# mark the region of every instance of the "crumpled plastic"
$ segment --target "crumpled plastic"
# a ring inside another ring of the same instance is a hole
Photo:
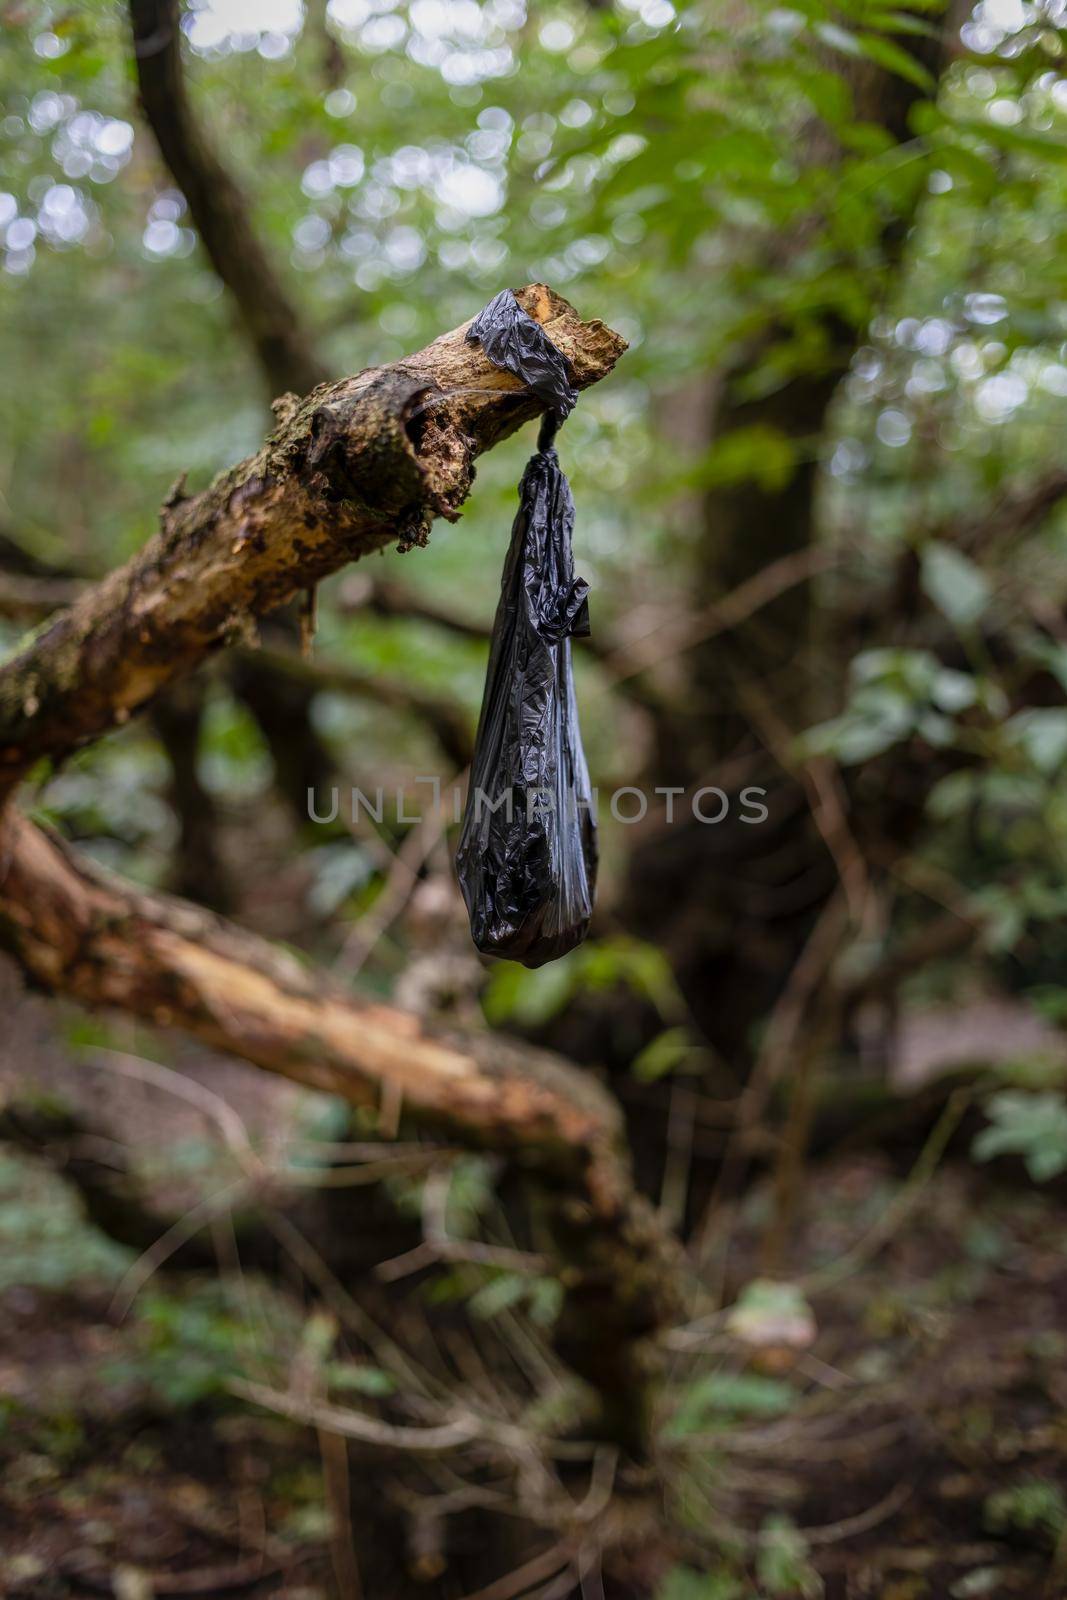
[[[590,781],[580,735],[570,656],[570,638],[589,634],[588,585],[574,574],[572,547],[574,503],[553,442],[559,421],[576,399],[561,357],[541,330],[506,291],[517,317],[496,298],[473,324],[469,335],[493,313],[484,348],[491,359],[522,376],[528,371],[553,392],[536,391],[554,404],[542,425],[537,451],[524,470],[493,630],[490,658],[458,851],[457,870],[475,945],[483,954],[511,958],[533,969],[568,952],[586,936],[593,908],[597,863],[596,827]]]
[[[507,289],[498,294],[473,321],[465,336],[468,342],[480,343],[487,358],[494,364],[520,378],[534,394],[552,407],[561,423],[570,413],[578,400],[578,390],[573,387],[565,359],[544,333],[540,325],[523,311],[511,290]]]

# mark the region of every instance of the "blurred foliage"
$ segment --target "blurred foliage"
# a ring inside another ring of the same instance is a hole
[[[578,993],[627,990],[649,1002],[663,1019],[679,1014],[682,1004],[666,958],[653,946],[628,937],[593,941],[542,968],[528,970],[513,962],[498,962],[492,969],[482,1002],[489,1023],[534,1028],[560,1013]]]
[[[667,1437],[679,1438],[727,1426],[741,1418],[768,1417],[778,1416],[788,1411],[796,1399],[796,1393],[788,1383],[754,1373],[722,1373],[708,1373],[687,1387],[680,1398],[677,1409],[667,1431]]]
[[[979,629],[994,613],[1019,659],[1065,671],[1030,611],[1034,591],[1050,606],[1067,595],[1062,516],[1018,542],[973,555],[954,548],[950,532],[1004,488],[1058,460],[1067,383],[1067,105],[1061,8],[1055,1],[982,0],[936,98],[914,107],[908,139],[896,145],[853,91],[856,63],[875,63],[903,84],[930,87],[908,47],[935,25],[936,12],[859,0],[751,5],[727,22],[709,5],[632,0],[614,9],[567,3],[528,13],[521,0],[332,0],[323,8],[204,0],[187,11],[185,48],[196,108],[253,199],[255,217],[311,323],[327,363],[337,373],[398,356],[474,310],[502,283],[542,277],[627,333],[632,347],[615,378],[583,399],[564,440],[581,516],[577,548],[605,628],[646,602],[679,604],[698,553],[692,493],[747,482],[780,488],[814,455],[822,469],[825,536],[844,541],[850,572],[874,581],[902,546],[917,550],[924,598],[958,635],[967,664],[946,666],[922,649],[866,650],[853,661],[848,696],[805,746],[860,764],[906,740],[967,751],[968,763],[932,792],[933,820],[961,819],[1008,859],[1016,917],[1000,923],[999,945],[1011,950],[1037,918],[1062,915],[1058,774],[1067,744],[1062,713],[1046,709],[1003,720],[1013,684],[980,647]],[[136,113],[123,6],[106,0],[70,9],[34,0],[5,19],[0,84],[0,366],[21,376],[1,396],[0,520],[39,558],[101,572],[143,541],[159,498],[182,469],[197,483],[255,444],[264,427],[258,380],[227,305]],[[126,735],[78,759],[47,791],[47,810],[149,879],[162,874],[169,833],[159,767],[146,741]],[[859,344],[827,435],[799,441],[762,422],[710,442],[660,422],[661,403],[749,352],[738,395],[756,398],[828,365],[830,327],[848,327]],[[487,457],[463,524],[405,563],[405,579],[465,615],[489,618],[518,466],[528,445],[519,439]],[[448,689],[475,717],[484,649],[429,626],[346,615],[325,604],[319,648],[360,668]],[[409,780],[435,755],[422,730],[353,697],[323,692],[315,706],[319,728],[357,779]],[[247,715],[213,694],[201,760],[204,785],[221,800],[246,804],[262,794],[271,761]],[[629,778],[643,759],[622,705],[583,656],[579,676],[594,774]],[[596,959],[566,979],[499,978],[488,1000],[493,1020],[551,1015],[578,984],[604,980]],[[338,908],[367,881],[366,859],[338,853],[312,863],[319,914]],[[608,879],[626,850],[627,829],[606,820]],[[918,204],[898,267],[892,221]]]
[[[131,1260],[131,1253],[82,1224],[78,1201],[61,1179],[46,1172],[38,1164],[5,1151],[0,1154],[0,1292],[19,1286],[63,1290],[97,1282],[116,1282]]]
[[[1005,1153],[1021,1156],[1032,1179],[1036,1182],[1048,1181],[1067,1169],[1067,1099],[1062,1094],[1017,1092],[1005,1090],[991,1097],[985,1108],[991,1124],[978,1134],[974,1143],[974,1154],[979,1161],[987,1161]]]
[[[1039,1479],[1032,1479],[989,1496],[985,1509],[987,1524],[991,1531],[1001,1533],[1013,1530],[1023,1534],[1038,1534],[1055,1545],[1067,1534],[1067,1501],[1061,1488],[1056,1484]]]

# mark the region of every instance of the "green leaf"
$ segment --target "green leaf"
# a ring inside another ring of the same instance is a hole
[[[1002,1534],[1013,1529],[1025,1533],[1041,1532],[1053,1541],[1059,1540],[1067,1529],[1067,1502],[1061,1489],[1055,1484],[1042,1479],[1030,1478],[1021,1483],[990,1495],[984,1504],[984,1518],[991,1531]]]
[[[1061,163],[1067,161],[1067,145],[1058,133],[1045,134],[1021,125],[1007,126],[984,118],[953,118],[951,126],[982,138],[1010,153],[1016,153]]]
[[[935,89],[936,81],[928,70],[907,50],[883,36],[876,34],[859,34],[857,38],[862,53],[870,60],[928,93]]]
[[[1033,709],[1020,713],[1011,719],[1007,726],[1008,733],[1017,739],[1031,762],[1043,773],[1050,775],[1055,774],[1067,759],[1067,709],[1049,707]]]
[[[990,582],[973,561],[943,541],[932,540],[923,548],[921,566],[921,582],[925,593],[950,621],[959,628],[970,629],[977,623],[989,605],[991,594]]]
[[[939,32],[934,26],[909,12],[890,10],[865,14],[865,21],[881,33],[898,33],[928,38],[936,38]]]
[[[954,714],[972,706],[978,701],[978,689],[974,678],[969,674],[942,666],[938,671],[931,689],[931,695],[934,702],[943,712]]]
[[[679,1438],[718,1427],[739,1419],[780,1415],[790,1410],[797,1398],[795,1390],[787,1383],[757,1374],[718,1372],[701,1377],[684,1390],[667,1432],[670,1438]]]
[[[356,1392],[372,1397],[385,1397],[395,1392],[396,1382],[392,1375],[382,1369],[371,1366],[348,1363],[333,1363],[328,1365],[326,1371],[331,1388]]]
[[[801,1289],[795,1284],[778,1280],[755,1279],[744,1287],[726,1319],[727,1331],[747,1345],[758,1347],[779,1346],[805,1349],[813,1342],[816,1331],[814,1315]]]
[[[1048,1181],[1067,1169],[1067,1101],[1062,1094],[1048,1093],[1035,1094],[1006,1090],[995,1094],[984,1107],[991,1124],[976,1136],[971,1150],[976,1160],[986,1161],[1002,1154],[1020,1155],[1031,1178],[1036,1182]]]
[[[558,1319],[563,1305],[564,1291],[562,1283],[554,1277],[544,1276],[533,1280],[529,1285],[527,1297],[531,1319],[539,1326],[547,1328],[553,1326]]]
[[[859,56],[861,52],[860,43],[856,35],[834,23],[820,22],[815,24],[815,32],[824,44],[836,51],[852,56]]]
[[[760,1545],[757,1560],[757,1577],[765,1594],[779,1600],[817,1600],[825,1593],[822,1580],[807,1559],[808,1547],[802,1535],[787,1516],[772,1516],[765,1521],[760,1532]]]
[[[744,1581],[730,1574],[713,1571],[698,1571],[690,1567],[678,1565],[670,1570],[656,1592],[656,1600],[755,1600],[752,1590]]]
[[[682,1067],[692,1056],[695,1048],[685,1027],[676,1027],[664,1031],[651,1040],[634,1058],[631,1069],[634,1076],[644,1082],[653,1082]]]
[[[572,995],[577,978],[575,962],[567,957],[530,971],[517,963],[500,963],[493,971],[483,999],[487,1019],[493,1024],[512,1021],[524,1027],[532,1028],[544,1023],[560,1012]]]
[[[502,1272],[470,1297],[469,1306],[471,1314],[479,1318],[488,1319],[515,1305],[525,1297],[531,1280],[520,1274]]]

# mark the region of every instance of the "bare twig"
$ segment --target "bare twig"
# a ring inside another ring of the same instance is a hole
[[[440,801],[406,836],[395,854],[384,884],[372,908],[355,925],[346,938],[334,965],[339,974],[351,978],[359,972],[379,940],[404,909],[417,885],[420,870],[443,834],[446,824],[444,803]]]
[[[447,1205],[453,1174],[449,1169],[440,1168],[428,1176],[424,1184],[422,1213],[424,1242],[410,1252],[378,1265],[376,1275],[384,1281],[395,1281],[438,1260],[482,1265],[508,1271],[542,1274],[550,1270],[551,1264],[547,1258],[536,1254],[465,1239],[456,1239],[449,1233],[447,1225]]]
[[[202,1228],[224,1214],[248,1195],[252,1186],[248,1178],[242,1178],[207,1196],[172,1224],[149,1249],[142,1254],[125,1273],[112,1299],[110,1312],[118,1321],[124,1318],[143,1287],[176,1251]]]
[[[829,546],[814,546],[790,554],[772,563],[702,610],[680,620],[674,617],[635,639],[629,639],[603,660],[609,683],[614,685],[737,626],[790,589],[826,570],[840,558]],[[665,648],[657,650],[652,642],[669,633]]]
[[[862,1238],[841,1256],[824,1267],[806,1275],[801,1281],[802,1287],[809,1291],[825,1288],[865,1266],[878,1254],[904,1224],[918,1203],[937,1167],[952,1137],[973,1099],[971,1089],[959,1089],[953,1093],[928,1138],[906,1181],[883,1215]]]
[[[547,1578],[553,1578],[561,1568],[570,1566],[573,1559],[573,1550],[568,1541],[561,1541],[483,1589],[465,1596],[463,1600],[513,1600],[536,1583]]]
[[[477,1417],[462,1415],[440,1424],[423,1427],[390,1424],[352,1410],[304,1400],[291,1394],[241,1379],[232,1379],[227,1386],[238,1397],[314,1428],[377,1446],[421,1453],[433,1453],[455,1449],[486,1435],[483,1426]]]

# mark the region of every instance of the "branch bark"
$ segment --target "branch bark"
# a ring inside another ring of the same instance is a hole
[[[283,404],[281,423],[259,451],[189,498],[177,487],[162,507],[160,531],[140,553],[52,620],[0,674],[0,795],[42,757],[57,758],[122,723],[178,677],[189,673],[212,652],[247,635],[250,623],[350,561],[399,539],[403,546],[425,543],[435,515],[455,521],[472,482],[476,457],[544,408],[515,378],[491,365],[478,347],[465,343],[465,323],[409,358],[317,389],[304,400]],[[520,301],[569,360],[580,388],[606,376],[626,345],[600,321],[583,322],[569,305],[541,284],[517,291]]]

